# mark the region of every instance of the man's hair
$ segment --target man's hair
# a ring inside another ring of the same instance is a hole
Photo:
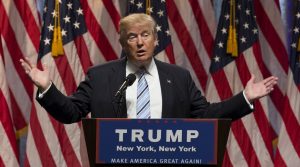
[[[154,37],[157,38],[156,23],[154,19],[149,15],[142,13],[133,13],[135,14],[131,14],[121,19],[119,24],[119,28],[120,38],[119,40],[122,46],[123,46],[126,44],[127,36],[127,31],[130,25],[132,25],[136,23],[143,23],[147,24],[148,23],[151,25],[153,32]]]

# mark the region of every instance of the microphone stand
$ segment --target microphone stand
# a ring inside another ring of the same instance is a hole
[[[117,109],[116,114],[117,118],[121,118],[122,114],[121,116],[122,110],[122,104],[124,104],[125,100],[125,91],[123,91],[115,97],[113,103],[115,103],[117,105]]]

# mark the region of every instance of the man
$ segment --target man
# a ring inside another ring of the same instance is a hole
[[[40,104],[55,118],[61,122],[66,123],[72,123],[80,120],[90,112],[93,117],[112,118],[116,117],[139,118],[226,118],[237,119],[249,113],[253,110],[252,102],[257,99],[266,95],[272,91],[274,86],[277,82],[278,78],[272,76],[255,84],[253,75],[246,85],[245,90],[229,99],[220,103],[210,104],[196,87],[188,71],[177,66],[161,62],[153,58],[153,54],[157,39],[156,24],[152,17],[145,14],[132,14],[120,20],[120,42],[127,56],[119,60],[112,61],[103,65],[94,66],[88,71],[86,79],[81,83],[74,94],[68,97],[59,92],[49,78],[49,73],[47,69],[43,71],[37,69],[35,65],[21,59],[21,64],[25,71],[34,83],[39,89],[37,99]],[[137,76],[137,80],[126,90],[125,97],[125,102],[120,105],[114,103],[115,99],[115,94],[129,73],[133,73]]]

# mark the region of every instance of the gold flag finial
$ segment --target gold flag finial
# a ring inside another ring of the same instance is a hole
[[[230,54],[234,57],[237,57],[238,55],[238,51],[237,34],[235,20],[236,13],[235,12],[235,0],[230,0],[230,21],[228,37],[227,42],[227,48],[226,52]]]
[[[146,0],[146,13],[147,15],[151,15],[151,10],[150,12],[151,5],[151,1],[150,0]]]
[[[55,22],[53,35],[52,50],[52,56],[55,57],[64,54],[63,49],[62,37],[60,23],[60,17],[59,4],[59,0],[55,0],[55,11],[54,11],[56,14],[54,18],[54,22]]]

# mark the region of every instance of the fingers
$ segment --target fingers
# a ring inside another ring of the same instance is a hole
[[[20,59],[21,65],[23,68],[26,74],[29,74],[32,68],[28,62],[22,59]]]
[[[269,77],[263,81],[264,84],[266,88],[266,92],[269,93],[274,90],[274,85],[276,85],[278,80],[278,78],[273,76],[272,76],[270,77]]]
[[[24,59],[20,59],[21,64],[25,72],[25,73],[29,74],[33,68],[36,68],[36,65],[33,63],[31,63],[28,57],[25,57],[25,61]]]

